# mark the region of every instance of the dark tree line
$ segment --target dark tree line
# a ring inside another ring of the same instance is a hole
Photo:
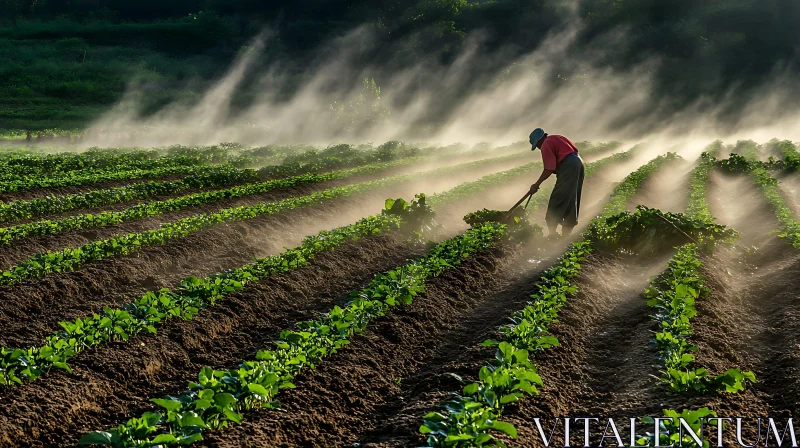
[[[469,34],[479,30],[484,34],[485,51],[501,50],[511,57],[533,50],[551,30],[564,28],[571,16],[567,12],[575,2],[566,0],[119,0],[0,0],[0,19],[6,26],[0,33],[26,39],[79,37],[93,45],[144,45],[163,51],[206,53],[228,47],[227,57],[265,26],[275,30],[285,57],[297,58],[333,38],[365,24],[371,27],[377,38],[372,47],[372,62],[401,65],[431,54],[453,58],[462,48]],[[800,0],[577,0],[578,14],[584,25],[574,50],[577,56],[591,47],[599,55],[597,63],[623,69],[655,55],[665,62],[657,76],[666,91],[677,91],[688,96],[711,91],[721,92],[732,83],[756,83],[776,68],[795,73],[800,40]],[[624,30],[615,39],[604,41],[611,30]],[[71,22],[73,26],[46,26],[54,21]]]

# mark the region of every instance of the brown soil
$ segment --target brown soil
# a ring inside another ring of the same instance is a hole
[[[114,236],[140,232],[151,229],[155,229],[166,223],[171,223],[196,214],[207,213],[215,213],[225,208],[240,206],[249,206],[264,202],[277,201],[291,197],[307,195],[328,188],[345,185],[346,181],[335,181],[274,190],[267,193],[229,200],[223,200],[199,206],[162,214],[142,219],[129,221],[121,224],[101,227],[95,227],[52,235],[38,236],[20,240],[9,246],[0,247],[0,266],[5,268],[27,260],[39,253],[80,247],[91,242],[110,238]],[[120,209],[126,208],[133,204],[128,204]]]
[[[453,375],[453,363],[459,364],[465,351],[479,343],[485,332],[502,324],[513,310],[521,308],[527,299],[539,267],[525,266],[525,258],[519,248],[503,247],[475,256],[430,282],[424,294],[417,297],[412,305],[395,310],[389,315],[370,325],[364,335],[354,338],[348,346],[315,369],[303,373],[294,381],[297,388],[281,394],[282,411],[258,411],[249,413],[242,425],[206,437],[205,446],[225,447],[240,446],[332,446],[364,446],[371,439],[388,437],[395,432],[419,425],[419,414],[406,415],[402,412],[417,396],[433,388],[456,389],[458,382]],[[509,292],[504,297],[493,293],[499,290]]]
[[[143,335],[126,342],[105,345],[78,355],[71,363],[73,375],[55,370],[33,383],[0,391],[0,399],[5,404],[0,410],[0,446],[46,446],[72,444],[85,432],[114,426],[151,407],[148,398],[179,393],[204,365],[231,369],[244,359],[252,359],[258,350],[268,348],[282,329],[326,311],[336,304],[342,305],[349,291],[362,286],[371,280],[373,273],[395,267],[408,257],[417,256],[420,250],[409,247],[402,236],[393,233],[366,238],[317,257],[312,265],[259,282],[221,301],[189,321],[172,320],[162,326],[157,335]]]
[[[348,183],[355,183],[393,175],[408,173],[423,170],[427,170],[469,162],[482,159],[483,155],[457,155],[446,159],[440,160],[434,158],[429,161],[396,168],[388,172],[373,173],[325,183],[329,186],[333,186]],[[102,211],[118,211],[141,202],[140,200],[134,200],[88,209],[76,210],[63,213],[48,215],[36,218],[3,222],[3,226],[27,223],[41,219],[58,219],[89,212],[94,213]],[[36,197],[66,195],[101,189],[130,185],[140,183],[135,181],[119,181],[115,185],[95,184],[85,187],[69,187],[62,192],[45,190],[32,190],[27,192],[32,196],[24,199],[30,199]],[[150,201],[164,200],[204,191],[212,191],[230,188],[242,184],[237,182],[215,188],[194,188],[174,194],[156,196],[146,199]],[[145,179],[140,182],[176,180],[181,176],[172,176],[159,179]],[[491,154],[496,158],[506,153]],[[519,162],[511,162],[512,166]],[[279,176],[272,179],[281,178]]]
[[[699,301],[692,340],[698,347],[697,362],[715,375],[735,366],[754,371],[759,382],[740,394],[717,396],[669,395],[654,377],[655,347],[649,340],[656,328],[642,294],[651,276],[663,271],[671,252],[649,259],[593,255],[583,264],[578,295],[567,303],[551,330],[562,345],[534,355],[544,385],[538,395],[506,407],[504,419],[516,425],[520,436],[508,446],[542,446],[533,418],[540,417],[550,426],[556,416],[626,417],[660,416],[663,409],[710,407],[721,416],[762,417],[798,417],[800,389],[800,252],[768,233],[778,228],[773,214],[747,177],[713,175],[708,200],[718,221],[742,231],[741,245],[751,250],[725,249],[703,259],[712,296]],[[424,443],[417,431],[423,416],[472,379],[494,350],[478,346],[528,301],[540,273],[565,249],[563,239],[542,249],[505,246],[479,254],[430,282],[425,294],[374,323],[337,354],[296,379],[297,388],[280,393],[283,410],[248,412],[244,424],[206,435],[205,446],[283,446],[287,447],[346,446],[407,447]],[[190,322],[169,322],[157,335],[102,347],[79,356],[73,364],[75,374],[52,373],[33,384],[0,392],[9,404],[0,410],[0,446],[71,444],[86,431],[113,426],[151,407],[147,398],[179,392],[204,364],[229,368],[269,344],[281,329],[339,304],[349,290],[368,281],[372,272],[396,266],[410,250],[398,240],[383,234],[320,256],[313,266],[267,280],[202,313]],[[52,330],[54,319],[41,326],[50,313],[70,316],[113,301],[98,291],[127,276],[137,278],[153,272],[148,289],[159,286],[172,267],[179,271],[211,269],[210,260],[241,260],[239,251],[262,251],[266,233],[240,223],[159,249],[139,265],[134,257],[119,261],[119,271],[94,265],[83,271],[23,285],[27,290],[0,302],[1,322],[15,325],[7,310],[16,310],[25,322],[10,330],[0,329],[0,336],[23,342]],[[675,183],[673,178],[687,166],[648,181],[631,202],[681,211],[686,182]],[[357,206],[344,200],[329,208],[316,207],[269,218],[257,226],[272,226],[269,236],[295,231],[299,222],[335,219],[335,210],[363,207],[363,197]],[[495,189],[446,209],[443,217],[460,219],[461,209],[496,208],[508,201],[514,186]],[[598,212],[618,175],[606,173],[585,186],[583,224]],[[28,319],[13,304],[20,301],[39,314]],[[141,279],[120,286],[126,293],[143,288]],[[745,427],[745,440],[755,440],[755,427]],[[156,274],[152,264],[182,261],[162,268]],[[666,195],[664,185],[683,185]],[[62,289],[65,297],[44,297]],[[627,422],[619,427],[625,439]],[[60,308],[61,300],[73,300]]]
[[[79,271],[27,281],[13,287],[0,288],[0,323],[0,341],[4,346],[20,347],[38,343],[58,328],[57,323],[100,311],[105,306],[118,307],[149,290],[176,286],[189,275],[201,277],[243,265],[258,257],[281,252],[282,248],[295,246],[307,235],[313,235],[321,230],[349,224],[364,216],[374,214],[381,209],[386,197],[412,197],[415,192],[424,191],[435,192],[450,188],[472,177],[479,177],[487,168],[483,167],[475,170],[468,170],[454,177],[432,179],[411,185],[403,184],[365,195],[340,199],[320,205],[213,227],[170,242],[162,246],[144,248],[127,257],[115,257],[90,264]]]

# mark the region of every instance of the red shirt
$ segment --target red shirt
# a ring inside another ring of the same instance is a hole
[[[578,149],[576,147],[570,140],[563,136],[559,135],[548,135],[543,144],[541,150],[544,167],[545,170],[555,171],[562,160],[572,153],[578,153]]]

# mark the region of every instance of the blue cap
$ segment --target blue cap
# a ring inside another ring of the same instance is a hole
[[[540,128],[536,128],[530,135],[529,140],[533,148],[531,149],[534,150],[535,149],[538,142],[545,134],[544,130]]]

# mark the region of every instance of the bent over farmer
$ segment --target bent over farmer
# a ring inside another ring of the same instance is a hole
[[[578,222],[582,189],[584,178],[584,164],[575,145],[566,137],[559,135],[549,135],[540,128],[536,128],[530,135],[529,140],[532,146],[532,151],[540,148],[543,161],[544,169],[540,177],[530,188],[530,193],[534,195],[540,188],[541,184],[553,174],[557,177],[555,186],[551,194],[546,215],[546,222],[550,235],[556,235],[558,225],[562,225],[562,235],[569,235]]]

